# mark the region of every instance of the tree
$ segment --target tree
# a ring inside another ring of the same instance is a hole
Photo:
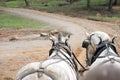
[[[14,1],[12,0],[0,0],[1,1],[9,2],[10,1]]]
[[[79,1],[77,0],[65,0],[71,4],[74,2]]]
[[[89,10],[90,6],[90,0],[87,0],[87,7]]]
[[[113,1],[114,0],[109,0],[108,7],[108,11],[112,11]]]
[[[114,0],[113,5],[117,5],[117,0]]]
[[[24,0],[27,7],[28,5],[29,7],[29,4],[27,0]]]

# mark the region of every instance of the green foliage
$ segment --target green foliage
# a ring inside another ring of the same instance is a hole
[[[27,0],[29,3],[29,7],[35,9],[40,10],[44,10],[50,12],[55,12],[62,13],[67,15],[78,16],[76,17],[81,16],[85,15],[83,16],[87,17],[85,16],[94,16],[98,13],[99,13],[103,16],[105,16],[107,14],[107,16],[109,16],[109,12],[108,14],[107,11],[107,6],[103,6],[109,3],[107,2],[110,0],[90,0],[90,3],[91,9],[89,10],[86,8],[87,0],[78,0],[78,1],[71,4],[68,2],[65,1],[67,0]],[[13,0],[15,1],[4,2],[5,5],[9,7],[24,7],[25,5],[25,1],[23,0]],[[113,15],[115,17],[120,17],[119,15],[120,11],[119,12],[117,8],[116,11],[114,14],[110,14],[111,15]],[[118,0],[118,4],[120,1],[120,0]],[[110,18],[108,19],[112,19],[114,18]]]
[[[90,16],[89,19],[100,21],[111,21],[116,20],[120,20],[120,18],[118,17],[116,17],[112,16],[114,17],[110,16],[112,17],[106,16],[98,16],[100,17],[96,16]]]
[[[79,0],[76,2],[72,4],[70,4],[67,2],[65,1],[67,0],[26,0],[29,2],[29,6],[35,8],[43,9],[44,11],[44,9],[47,10],[45,9],[50,10],[48,9],[55,10],[53,9],[57,10],[57,8],[60,9],[62,7],[67,7],[74,8],[72,7],[76,8],[77,6],[77,8],[86,7],[87,0]],[[14,0],[12,1],[4,2],[4,5],[10,7],[24,7],[25,5],[25,1],[23,0]],[[108,0],[90,0],[90,5],[96,5],[94,6],[99,5],[103,5],[108,3]]]
[[[37,0],[35,1],[30,1],[30,6],[33,7],[37,8],[43,10],[41,9],[46,10],[53,10],[62,6],[63,5],[68,5],[70,3],[68,3],[64,0]]]
[[[93,5],[101,5],[109,3],[108,2],[108,0],[90,0],[90,4]]]
[[[4,2],[4,5],[7,7],[21,7],[25,6],[25,4],[23,0],[14,0],[16,1],[12,1]]]
[[[51,9],[63,6],[66,6],[67,4],[67,7],[75,6],[76,7],[86,7],[87,0],[79,0],[76,2],[72,4],[70,4],[67,2],[65,1],[67,0],[27,0],[32,8],[33,7],[34,7],[42,9]],[[24,7],[25,5],[25,1],[23,0],[12,0],[5,2],[5,0],[3,0],[2,3],[4,2],[4,5],[10,7]],[[107,4],[109,0],[90,0],[90,5],[94,6]],[[120,0],[118,0],[118,3],[120,3]]]
[[[18,17],[14,15],[12,15],[8,13],[1,11],[0,12],[0,27],[7,28],[15,28],[19,29],[26,28],[40,28],[46,25],[45,23],[41,22],[31,19],[26,18]]]

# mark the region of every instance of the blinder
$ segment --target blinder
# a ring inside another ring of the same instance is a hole
[[[82,44],[83,49],[84,48],[87,48],[89,44],[90,44],[88,40],[84,40]]]

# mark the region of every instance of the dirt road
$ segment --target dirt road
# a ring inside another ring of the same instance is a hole
[[[21,30],[16,30],[0,29],[0,38],[5,39],[0,41],[0,80],[10,80],[14,79],[16,73],[20,68],[26,64],[31,62],[44,60],[48,57],[48,53],[51,46],[51,42],[48,40],[40,40],[39,38],[35,39],[27,39],[11,41],[6,41],[6,38],[8,38],[12,35],[5,35],[5,33],[13,33],[12,36],[21,35],[22,34],[18,34],[16,33],[21,33],[23,34],[22,35],[30,34],[38,34],[40,33],[38,32],[42,30]],[[56,29],[68,32],[72,34],[69,42],[74,52],[78,57],[77,58],[84,64],[85,64],[84,59],[85,61],[85,51],[81,46],[82,41],[85,39],[85,32],[90,32],[98,30],[106,32],[112,36],[117,33],[119,33],[119,29],[120,31],[118,24],[116,24],[104,22],[93,21],[85,19],[78,18],[66,16],[58,14],[55,14],[43,12],[32,10],[27,9],[9,8],[0,7],[0,10],[3,10],[8,12],[11,14],[23,17],[31,18],[34,19],[48,23],[50,29]],[[118,39],[117,42],[119,41]],[[36,32],[38,33],[35,33]],[[119,45],[118,46],[119,48]]]

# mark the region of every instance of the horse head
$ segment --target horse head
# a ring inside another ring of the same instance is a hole
[[[71,53],[71,51],[70,46],[69,46],[67,41],[69,40],[70,36],[70,34],[67,34],[65,37],[60,31],[56,36],[52,34],[49,34],[49,38],[52,42],[52,47],[49,53],[49,55],[51,55],[53,51],[54,50],[58,50],[55,48],[60,48],[58,49],[62,48],[66,50],[68,52],[66,53]]]
[[[60,32],[58,32],[57,36],[54,36],[54,35],[50,33],[49,35],[49,39],[53,42],[53,45],[60,44],[58,43],[66,44],[67,46],[67,42],[70,37],[70,34],[65,35],[67,36],[62,36],[64,35]]]
[[[94,32],[93,32],[89,34],[87,34],[87,39],[84,40],[82,45],[84,49],[85,47],[86,49],[86,53],[87,63],[89,66],[89,70],[86,76],[85,75],[85,80],[119,80],[120,78],[118,75],[120,75],[120,59],[118,54],[116,50],[116,48],[114,44],[114,40],[116,37],[116,36],[112,38],[112,41],[110,38],[108,34],[104,32],[98,31]]]
[[[108,34],[104,32],[98,31],[97,31],[95,32],[89,33],[91,34],[86,33],[87,37],[88,38],[84,40],[82,44],[82,47],[85,48],[86,48],[86,55],[87,61],[85,62],[89,65],[91,65],[92,61],[91,63],[92,57],[95,53],[98,47],[100,47],[100,44],[107,41],[110,41],[110,38]]]

